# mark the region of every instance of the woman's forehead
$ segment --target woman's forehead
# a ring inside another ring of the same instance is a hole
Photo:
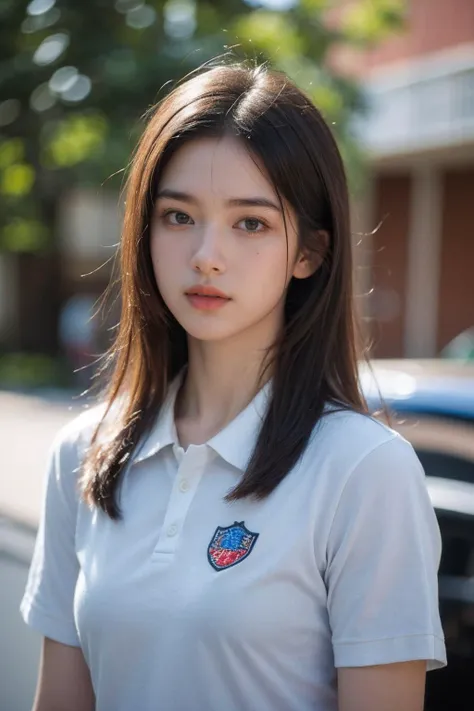
[[[228,200],[253,196],[258,196],[279,202],[274,189],[260,161],[250,153],[239,139],[230,137],[220,138],[199,138],[188,142],[179,148],[170,160],[161,177],[158,189],[185,193],[197,197],[212,196],[216,199]]]

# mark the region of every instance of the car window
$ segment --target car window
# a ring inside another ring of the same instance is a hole
[[[474,462],[465,458],[432,450],[416,449],[419,458],[427,476],[458,480],[468,482],[474,484]]]

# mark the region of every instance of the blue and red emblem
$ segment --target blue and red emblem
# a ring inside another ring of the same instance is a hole
[[[218,527],[215,532],[211,541],[208,547],[208,559],[211,565],[214,569],[219,571],[234,566],[240,562],[250,554],[257,539],[259,534],[251,532],[245,527],[244,522],[236,522],[232,525],[227,527]]]

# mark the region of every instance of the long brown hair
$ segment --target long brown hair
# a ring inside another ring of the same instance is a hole
[[[155,109],[133,157],[127,185],[126,207],[120,253],[121,281],[121,316],[117,336],[108,357],[113,366],[105,394],[106,412],[96,430],[83,465],[83,495],[88,502],[100,506],[113,520],[121,517],[116,489],[128,461],[161,409],[170,383],[188,362],[186,334],[164,304],[155,279],[151,262],[149,228],[158,182],[166,164],[183,143],[204,135],[231,134],[240,138],[251,154],[263,164],[280,200],[286,199],[297,215],[300,244],[303,249],[324,251],[323,262],[311,278],[290,281],[286,299],[284,328],[272,352],[272,397],[247,469],[228,499],[267,496],[282,480],[299,459],[327,403],[364,412],[367,408],[359,386],[353,300],[351,240],[348,191],[342,160],[331,131],[314,105],[286,76],[263,67],[250,67],[240,64],[219,66],[204,70],[177,86]],[[118,402],[122,402],[115,435],[105,442],[98,436],[110,408]],[[323,246],[322,233],[329,236]]]

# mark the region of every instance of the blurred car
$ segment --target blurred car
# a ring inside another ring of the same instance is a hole
[[[413,444],[425,470],[429,493],[437,514],[443,541],[443,550],[439,573],[439,587],[440,607],[448,653],[448,668],[428,675],[425,711],[465,711],[474,709],[474,697],[471,678],[474,670],[474,365],[442,360],[420,361],[405,360],[393,361],[373,361],[371,369],[362,370],[362,384],[372,412],[379,411],[378,416],[389,419],[389,424]],[[380,413],[385,404],[386,410]]]
[[[448,358],[469,361],[474,361],[474,327],[470,327],[459,334],[443,348],[440,354],[441,358]]]

